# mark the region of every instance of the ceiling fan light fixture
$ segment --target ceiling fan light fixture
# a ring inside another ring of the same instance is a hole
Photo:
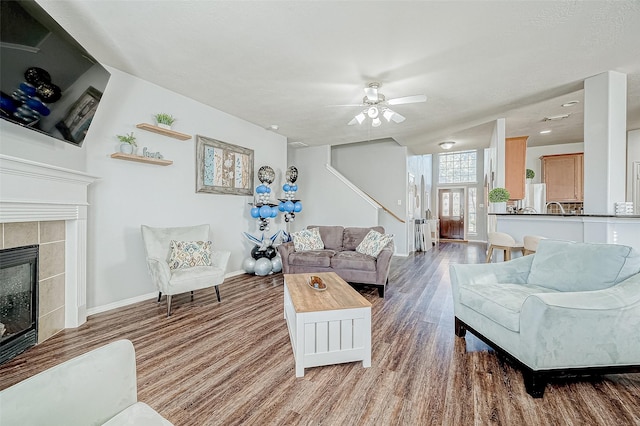
[[[453,141],[445,141],[440,143],[439,144],[439,145],[442,149],[447,150],[451,149],[455,144],[455,142]]]
[[[365,120],[365,116],[364,113],[360,112],[355,118],[357,120],[358,124],[363,124],[361,123]]]
[[[379,113],[378,108],[375,106],[371,106],[367,111],[367,116],[368,114],[369,118],[374,119],[378,117]]]
[[[383,117],[388,121],[386,122],[390,122],[392,118],[395,113],[389,109],[384,109],[383,112]]]
[[[377,117],[372,120],[372,127],[379,127],[381,124],[381,120]]]

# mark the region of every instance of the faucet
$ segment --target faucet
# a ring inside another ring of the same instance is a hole
[[[560,210],[562,215],[566,214],[566,213],[563,207],[560,203],[556,201],[554,201],[546,203],[545,208],[545,212],[549,213],[548,212],[548,206],[554,204],[558,206]]]

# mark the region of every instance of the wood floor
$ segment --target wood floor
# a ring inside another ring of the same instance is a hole
[[[468,333],[465,340],[454,336],[448,264],[453,263],[476,263],[484,261],[484,246],[442,242],[437,250],[393,259],[386,299],[380,299],[375,289],[362,289],[361,293],[372,303],[372,367],[364,369],[360,362],[306,369],[304,378],[295,378],[293,355],[283,314],[283,278],[281,274],[269,277],[241,276],[229,279],[220,287],[222,302],[218,303],[213,289],[197,292],[193,303],[188,294],[174,297],[172,318],[165,318],[165,305],[148,301],[93,316],[82,327],[64,331],[0,367],[0,390],[51,366],[114,340],[125,338],[132,341],[136,349],[139,397],[176,425],[611,425],[640,425],[640,374],[612,375],[592,379],[558,382],[548,385],[543,399],[533,399],[526,394],[520,372],[498,359],[488,347]]]

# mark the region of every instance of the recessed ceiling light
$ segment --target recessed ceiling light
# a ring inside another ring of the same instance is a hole
[[[579,103],[579,101],[575,100],[564,103],[564,104],[560,105],[563,107],[568,107],[573,106]]]
[[[276,124],[273,124],[268,127],[268,130],[277,131],[279,128],[280,127]]]
[[[452,148],[455,144],[455,141],[446,141],[439,143],[439,145],[442,149],[448,150]]]
[[[569,117],[572,114],[565,114],[561,115],[548,117],[544,117],[543,121],[556,121],[564,119]]]
[[[541,134],[547,134],[551,133],[551,130],[544,130],[539,132]]]

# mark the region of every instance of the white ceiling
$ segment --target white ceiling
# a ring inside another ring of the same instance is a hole
[[[99,61],[266,128],[275,123],[288,141],[316,145],[349,143],[391,137],[417,155],[439,151],[438,142],[455,139],[457,149],[487,147],[494,119],[506,117],[507,136],[530,135],[529,146],[583,141],[582,102],[567,109],[559,105],[571,100],[583,100],[583,79],[612,69],[628,75],[628,129],[640,128],[640,1],[222,1],[135,1],[37,0],[41,5]],[[364,95],[363,88],[371,81],[381,82],[380,92],[388,98],[425,94],[428,102],[393,107],[407,119],[402,124],[386,123],[375,129],[368,125],[346,126],[360,109],[330,105],[360,103]],[[572,113],[566,120],[543,123],[543,117]],[[552,128],[552,134],[539,135],[540,129]],[[180,118],[181,111],[167,111]]]

